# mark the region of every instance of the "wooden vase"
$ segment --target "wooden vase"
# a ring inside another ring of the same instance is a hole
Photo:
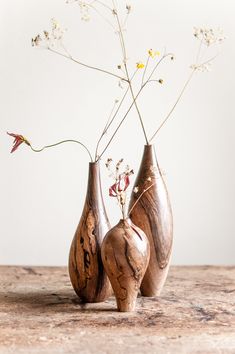
[[[132,311],[135,309],[136,300],[139,288],[149,262],[150,252],[148,239],[147,238],[143,231],[133,224],[130,219],[123,219],[108,232],[103,241],[101,251],[103,263],[111,283],[116,299],[118,310],[123,312]]]
[[[105,273],[101,257],[101,244],[105,235],[110,228],[110,224],[106,212],[103,200],[100,181],[100,176],[99,163],[89,163],[89,172],[87,192],[82,215],[73,239],[70,250],[69,259],[69,271],[71,282],[75,291],[83,302],[101,302],[107,299],[111,295],[112,291],[111,286],[106,273]]]
[[[172,212],[166,185],[163,179],[157,160],[153,145],[146,145],[144,149],[142,160],[136,180],[135,185],[139,187],[137,193],[132,192],[129,209],[133,206],[140,194],[152,184],[154,185],[143,194],[136,205],[130,213],[130,217],[134,224],[143,230],[147,236],[150,244],[150,259],[149,264],[141,285],[141,292],[143,296],[159,296],[164,285],[168,273],[172,249],[173,235],[173,223]]]

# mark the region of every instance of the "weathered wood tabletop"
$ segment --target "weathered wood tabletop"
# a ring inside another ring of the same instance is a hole
[[[209,266],[193,267],[172,267],[161,298],[138,298],[136,312],[132,313],[120,313],[116,311],[115,301],[113,297],[104,303],[88,304],[82,304],[74,293],[71,287],[66,268],[56,267],[10,267],[2,266],[0,272],[0,354],[17,353],[43,353],[47,354],[70,353],[95,354],[106,353],[149,353],[175,353],[235,353],[235,267],[213,267]]]

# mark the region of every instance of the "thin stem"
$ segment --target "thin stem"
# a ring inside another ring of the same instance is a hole
[[[153,75],[160,64],[165,58],[169,56],[173,56],[173,53],[167,53],[166,55],[165,53],[157,63],[153,69],[151,73],[146,81],[146,82],[150,80]]]
[[[125,210],[125,205],[121,204],[121,208],[122,214],[123,219],[127,218],[126,217],[125,213],[126,215]]]
[[[99,139],[98,140],[96,147],[95,154],[95,161],[99,160],[98,159],[98,151],[99,145],[101,141],[103,136],[106,134],[110,121],[111,118],[117,103],[115,102],[112,108],[107,121],[105,126]]]
[[[176,107],[184,93],[194,74],[196,70],[197,69],[193,69],[184,85],[176,101],[171,109],[164,120],[162,122],[159,127],[155,132],[151,138],[150,137],[150,142],[152,141],[159,131],[167,121],[170,117],[172,113]]]
[[[146,132],[144,125],[143,120],[140,113],[136,100],[134,95],[133,88],[131,82],[129,82],[130,89],[131,93],[134,103],[136,109],[138,114],[139,118],[142,128],[146,142],[147,145],[149,145],[149,143]]]
[[[97,162],[100,157],[98,155],[98,148],[103,137],[105,135],[112,124],[118,113],[128,92],[130,88],[129,86],[128,86],[117,108],[111,120],[109,122],[109,118],[102,133],[98,141],[96,149],[96,157],[95,159]],[[132,81],[132,80],[136,74],[138,70],[138,68],[133,74],[130,80]]]
[[[93,10],[106,22],[111,26],[114,31],[116,31],[116,29],[110,20],[103,15],[98,9],[97,11],[97,8],[91,4],[88,4],[89,7]],[[107,7],[110,11],[112,9],[108,7]],[[99,1],[98,3],[100,3]]]
[[[119,17],[115,3],[115,1],[113,0],[113,3],[115,14],[117,21],[119,29],[119,34],[123,55],[124,61],[123,59],[126,74],[127,80],[130,87],[130,89],[132,97],[136,110],[138,114],[141,125],[147,145],[149,144],[146,132],[142,118],[137,104],[136,101],[132,85],[129,74],[127,66],[127,59],[126,48],[123,34],[121,24],[119,18]]]
[[[145,83],[139,90],[137,94],[134,99],[134,100],[129,107],[127,111],[122,119],[115,130],[107,144],[100,155],[99,154],[99,159],[101,158],[109,146],[116,134],[119,129],[125,120],[127,116],[134,104],[134,103],[145,86]]]
[[[121,126],[124,122],[127,116],[134,104],[134,101],[136,101],[138,97],[147,84],[148,83],[148,79],[141,87],[138,92],[134,99],[134,100],[129,107],[123,118],[120,122],[107,144],[99,156],[99,160],[101,158],[111,143],[115,136],[117,132],[120,128]],[[164,58],[170,55],[170,53],[165,55],[161,58],[161,59],[156,66],[157,67]],[[151,140],[150,138],[149,143]]]
[[[144,189],[135,202],[131,208],[128,213],[128,217],[129,216],[139,201],[144,194],[157,183],[155,182],[151,184],[148,188]]]
[[[93,160],[91,154],[89,150],[84,144],[79,141],[71,139],[67,140],[64,140],[54,144],[48,145],[45,146],[40,149],[36,149],[34,148],[30,145],[31,150],[35,152],[40,152],[44,150],[45,149],[57,146],[58,145],[69,142],[71,142],[79,144],[84,147],[87,152],[89,155],[91,162],[93,162]]]
[[[83,63],[75,59],[70,55],[69,54],[67,55],[55,50],[50,47],[47,48],[47,49],[52,52],[59,55],[71,60],[76,63],[87,68],[96,70],[97,71],[102,72],[117,78],[121,80],[128,81],[128,80],[120,76],[106,70],[96,67]]]
[[[101,5],[111,11],[112,11],[112,8],[108,6],[108,5],[103,2],[98,0],[95,0],[91,3],[95,3],[95,2]]]
[[[202,43],[203,43],[203,39],[201,39],[199,47],[197,52],[196,59],[195,63],[197,64],[198,63],[201,51]]]
[[[141,84],[141,87],[143,85],[144,81],[144,79],[146,72],[149,62],[150,58],[150,55],[149,55],[146,61],[145,67],[143,73]]]

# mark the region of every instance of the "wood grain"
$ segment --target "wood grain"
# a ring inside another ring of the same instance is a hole
[[[103,263],[113,288],[117,303],[118,310],[123,312],[130,311],[134,311],[139,288],[149,262],[150,252],[148,239],[147,238],[143,231],[133,224],[130,219],[122,220],[108,232],[103,241],[101,251]]]
[[[168,273],[172,249],[173,233],[173,223],[172,212],[167,189],[158,164],[153,145],[145,145],[144,152],[138,174],[134,185],[138,187],[138,193],[132,193],[130,203],[129,210],[133,206],[140,194],[152,184],[154,185],[144,194],[131,212],[130,217],[134,224],[143,230],[149,239],[150,247],[150,262],[141,285],[141,292],[143,296],[159,296],[164,285]]]
[[[125,354],[129,353],[142,354],[218,354],[235,354],[235,267],[204,266],[190,267],[171,267],[161,298],[137,297],[136,312],[117,312],[115,297],[110,297],[106,302],[83,304],[73,291],[66,267],[11,267],[5,266],[0,268],[0,354],[69,354],[83,353],[90,354],[116,353]]]
[[[110,283],[104,269],[101,258],[101,244],[104,236],[110,228],[109,220],[106,213],[101,190],[99,164],[97,163],[89,163],[89,172],[87,192],[85,203],[82,215],[74,237],[71,246],[69,258],[69,271],[71,282],[77,294],[82,300],[84,302],[98,302],[103,301],[109,297],[112,291]]]

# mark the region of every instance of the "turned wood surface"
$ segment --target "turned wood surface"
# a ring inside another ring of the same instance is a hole
[[[0,270],[0,354],[63,354],[68,353],[75,354],[101,354],[105,353],[144,354],[154,353],[159,354],[220,354],[235,353],[235,267],[171,267],[161,298],[138,297],[137,302],[136,312],[129,313],[117,312],[115,298],[112,297],[104,303],[82,304],[74,292],[69,279],[67,268],[53,267],[12,267],[2,266]]]
[[[69,271],[71,282],[75,291],[84,302],[97,302],[104,301],[112,292],[110,283],[104,269],[101,258],[101,243],[110,226],[104,205],[100,183],[100,178],[99,163],[89,163],[89,173],[86,199],[80,221],[74,236],[71,246],[69,258]]]
[[[155,151],[153,145],[145,145],[144,152],[138,174],[134,185],[139,187],[138,193],[132,193],[131,197],[129,211],[143,191],[152,185],[142,196],[130,214],[130,217],[134,224],[143,230],[149,239],[150,247],[150,261],[141,286],[141,291],[144,296],[153,296],[160,295],[168,273],[172,249],[173,235],[173,224],[171,207],[166,186],[157,162]]]
[[[132,223],[130,219],[120,220],[119,223],[110,230],[105,237],[102,244],[101,251],[104,267],[111,283],[117,303],[117,307],[119,311],[133,311],[135,308],[136,300],[142,280],[149,262],[150,250],[148,239],[144,232]]]

